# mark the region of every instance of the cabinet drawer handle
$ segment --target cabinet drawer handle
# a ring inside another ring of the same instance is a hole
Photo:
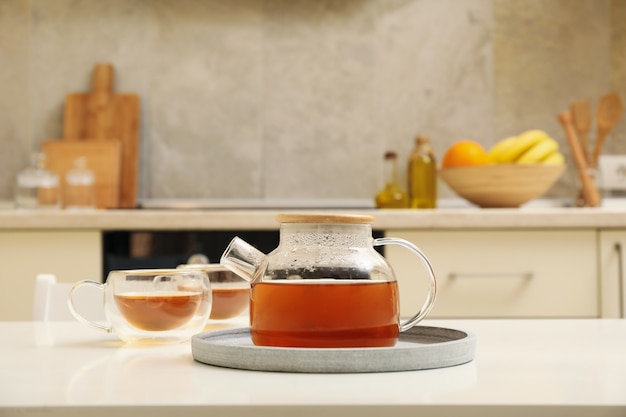
[[[623,263],[623,256],[621,243],[618,242],[614,244],[614,248],[617,254],[618,276],[618,284],[620,317],[625,319],[624,304],[624,286]]]
[[[526,272],[511,273],[465,273],[451,272],[447,275],[449,279],[472,278],[514,278],[528,280],[533,278],[535,274],[531,271]]]

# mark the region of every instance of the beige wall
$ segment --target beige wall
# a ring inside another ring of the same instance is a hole
[[[112,62],[117,72],[116,91],[139,93],[142,99],[142,145],[141,197],[217,198],[236,197],[370,198],[379,186],[383,153],[387,149],[398,150],[403,164],[417,133],[430,135],[440,156],[453,141],[469,137],[489,146],[500,138],[530,128],[543,128],[567,146],[555,116],[576,98],[596,99],[610,89],[626,94],[626,2],[618,0],[179,0],[0,0],[0,199],[12,199],[14,176],[27,165],[29,153],[47,139],[62,137],[62,106],[66,93],[88,90],[94,62]],[[609,152],[626,153],[626,124],[623,119],[608,145]],[[571,195],[572,175],[565,175],[551,192],[555,196]]]

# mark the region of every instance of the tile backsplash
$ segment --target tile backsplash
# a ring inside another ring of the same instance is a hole
[[[626,1],[616,0],[181,0],[0,0],[0,199],[12,199],[15,178],[44,140],[62,138],[63,101],[68,93],[89,91],[94,63],[109,62],[116,67],[115,91],[139,94],[142,100],[141,123],[140,198],[372,198],[381,185],[383,153],[388,149],[397,150],[403,168],[417,134],[429,135],[439,156],[456,140],[470,138],[488,147],[500,138],[532,128],[544,129],[558,140],[567,156],[570,151],[556,116],[574,100],[586,98],[596,101],[605,92],[616,91],[626,98]],[[622,120],[608,140],[607,153],[626,154],[626,123]],[[573,196],[574,171],[571,163],[568,171],[549,193],[553,197]],[[453,196],[442,184],[441,197]]]

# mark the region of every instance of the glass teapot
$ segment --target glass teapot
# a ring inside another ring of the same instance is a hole
[[[395,345],[400,332],[407,330],[423,319],[432,309],[436,296],[436,279],[432,266],[424,254],[412,242],[392,237],[373,239],[371,225],[375,219],[371,216],[358,215],[295,214],[280,214],[277,219],[281,223],[279,246],[267,256],[238,237],[234,238],[222,255],[221,264],[251,283],[250,330],[253,344],[262,346],[333,348],[338,347],[378,347]],[[373,247],[388,244],[400,245],[415,253],[420,259],[428,274],[429,289],[425,301],[415,316],[403,322],[400,318],[398,285],[392,268]]]

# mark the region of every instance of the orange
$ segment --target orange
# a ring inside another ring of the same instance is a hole
[[[456,142],[448,148],[442,159],[442,168],[443,168],[478,165],[486,165],[490,163],[487,152],[486,151],[481,144],[471,140],[463,140]]]

